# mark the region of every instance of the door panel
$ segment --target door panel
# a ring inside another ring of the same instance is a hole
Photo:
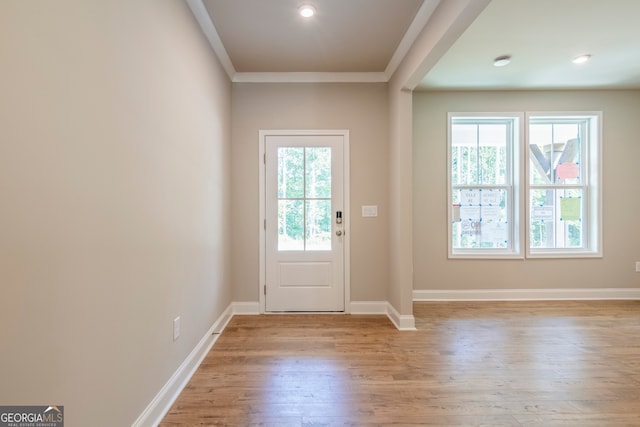
[[[265,305],[266,311],[344,311],[344,225],[342,221],[344,188],[343,179],[343,161],[344,135],[266,135],[265,140],[265,213],[266,217],[265,250],[266,288]]]

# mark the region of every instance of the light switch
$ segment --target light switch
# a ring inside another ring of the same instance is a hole
[[[376,205],[363,205],[362,208],[362,217],[377,217],[378,215],[378,206]]]

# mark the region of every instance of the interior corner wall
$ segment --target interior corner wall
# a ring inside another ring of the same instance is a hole
[[[4,405],[63,405],[68,426],[126,426],[134,422],[231,302],[229,261],[230,137],[231,85],[185,2],[172,0],[65,0],[38,2],[9,0],[0,2],[0,204],[0,280],[3,298],[0,313],[0,402]],[[182,334],[173,341],[173,318],[181,316]]]
[[[413,247],[412,216],[412,147],[411,140],[412,125],[412,93],[391,84],[389,96],[390,100],[390,133],[389,140],[390,188],[390,209],[393,220],[389,223],[390,237],[390,278],[387,290],[389,302],[400,315],[413,315],[412,298]]]
[[[413,184],[414,264],[415,268],[414,289],[421,290],[543,289],[628,288],[640,286],[640,274],[635,272],[635,262],[640,260],[640,235],[637,231],[640,199],[637,195],[637,184],[640,180],[640,169],[637,164],[640,157],[638,138],[640,134],[640,90],[623,91],[538,91],[418,92],[414,93],[413,126]],[[493,111],[503,112],[548,111],[603,111],[603,258],[585,259],[468,260],[447,258],[447,112],[488,112]]]
[[[358,84],[336,83],[308,84],[234,83],[232,90],[232,215],[234,223],[232,245],[232,274],[234,286],[234,301],[259,302],[259,235],[260,231],[259,208],[259,131],[279,129],[348,129],[350,133],[350,267],[351,301],[386,301],[387,295],[389,245],[388,226],[390,212],[388,200],[388,121],[386,84]],[[362,205],[378,205],[378,217],[366,218],[361,216]]]

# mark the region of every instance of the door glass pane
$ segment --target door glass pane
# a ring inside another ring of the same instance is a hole
[[[300,198],[304,197],[304,147],[280,147],[278,150],[278,198]]]
[[[303,200],[278,200],[278,251],[304,250],[304,204]]]
[[[331,202],[332,190],[331,147],[279,147],[278,152],[278,251],[331,250],[332,230],[332,206]]]
[[[305,166],[306,172],[305,176],[306,180],[306,192],[305,197],[309,199],[316,198],[331,198],[331,147],[308,147],[306,150],[306,164]]]
[[[331,250],[331,230],[332,226],[331,205],[331,200],[326,199],[324,200],[306,200],[306,250]]]

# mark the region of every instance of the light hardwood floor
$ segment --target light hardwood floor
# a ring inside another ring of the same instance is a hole
[[[417,332],[400,332],[383,316],[317,315],[274,315],[234,317],[160,426],[224,425],[233,426],[374,426],[378,425],[417,426],[574,426],[586,427],[640,426],[640,301],[563,302],[545,302],[414,303]]]

